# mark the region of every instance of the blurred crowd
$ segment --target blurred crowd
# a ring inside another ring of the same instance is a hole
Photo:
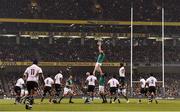
[[[95,62],[97,58],[98,54],[98,50],[97,43],[98,42],[93,39],[87,39],[84,41],[84,45],[81,44],[81,40],[79,39],[70,39],[67,38],[63,39],[59,39],[55,41],[51,44],[48,44],[48,42],[41,40],[30,40],[23,42],[22,41],[19,45],[14,42],[9,40],[9,42],[1,42],[0,45],[0,60],[3,61],[30,61],[36,58],[37,59],[41,61],[58,61],[73,62],[71,61],[80,62]],[[133,62],[136,63],[143,63],[148,64],[157,63],[161,63],[162,57],[162,52],[161,42],[155,40],[145,39],[136,40],[134,41],[133,50]],[[102,48],[106,54],[105,61],[106,62],[130,62],[131,51],[130,44],[130,40],[128,39],[118,39],[115,41],[115,45],[112,44],[112,39],[106,39],[103,41]],[[178,46],[172,46],[172,43],[169,43],[169,45],[165,46],[165,54],[164,52],[165,59],[165,63],[178,63],[180,58],[180,47]]]
[[[18,1],[8,0],[1,0],[0,3],[0,17],[19,18],[32,18],[53,19],[84,19],[89,20],[93,19],[98,20],[130,20],[131,15],[130,13],[132,1],[133,1],[134,13],[134,20],[141,21],[139,20],[148,21],[161,21],[161,14],[162,10],[161,9],[164,3],[165,11],[165,17],[167,21],[179,21],[180,19],[180,15],[179,4],[178,0],[174,0],[168,1],[163,2],[163,0],[150,0],[152,1],[144,0],[91,0],[39,0],[22,0]]]

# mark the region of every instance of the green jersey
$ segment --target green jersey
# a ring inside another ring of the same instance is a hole
[[[68,79],[66,82],[66,87],[68,87],[68,88],[72,86],[73,85],[73,81]]]
[[[102,63],[104,61],[105,55],[104,53],[100,53],[97,60],[98,63]]]
[[[99,84],[100,86],[104,86],[105,84],[105,76],[100,76],[99,80]]]

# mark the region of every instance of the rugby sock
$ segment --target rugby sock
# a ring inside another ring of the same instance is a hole
[[[106,103],[107,102],[106,95],[104,95],[104,99]]]
[[[41,101],[42,103],[44,99],[44,95],[41,99]]]
[[[32,105],[34,101],[34,99],[32,95],[31,97],[30,95],[29,100],[30,105]]]
[[[102,94],[100,95],[104,103],[104,96]]]
[[[142,95],[140,93],[139,98],[139,104],[141,101]]]
[[[120,99],[118,97],[118,103],[120,103]]]
[[[70,96],[70,98],[69,102],[72,102],[72,96]]]
[[[94,95],[90,96],[92,97],[92,102],[94,99]]]
[[[61,101],[64,97],[65,96],[63,96],[62,96],[59,101],[60,103]]]
[[[15,103],[18,103],[16,102],[20,103],[21,96],[20,98],[20,96],[16,96]]]
[[[116,101],[117,97],[115,97],[114,99],[114,103]]]
[[[110,98],[110,103],[112,103],[112,95]]]
[[[124,96],[124,97],[128,102],[128,100],[127,96]]]
[[[151,97],[153,96],[149,96],[148,100],[149,98],[149,102],[153,102],[152,101]]]

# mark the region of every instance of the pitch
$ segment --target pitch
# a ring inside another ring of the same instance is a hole
[[[137,101],[137,99],[130,99],[130,103],[127,104],[124,100],[119,104],[120,103],[110,104],[101,104],[101,100],[97,100],[97,99],[91,104],[83,104],[84,100],[82,99],[76,99],[72,100],[76,103],[72,104],[68,104],[69,99],[64,99],[61,104],[50,104],[46,98],[43,103],[42,102],[41,104],[39,99],[36,99],[35,102],[36,103],[33,107],[31,111],[180,111],[180,99],[172,100],[159,100],[159,104],[151,103],[153,104],[148,104],[146,99],[142,100],[142,104],[138,104]],[[27,111],[25,108],[25,106],[21,104],[13,104],[14,102],[14,100],[0,100],[0,111]]]

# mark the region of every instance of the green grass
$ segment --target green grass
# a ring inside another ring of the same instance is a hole
[[[64,99],[61,104],[49,104],[47,99],[42,103],[41,104],[39,99],[36,99],[35,102],[37,104],[34,104],[32,110],[35,111],[180,111],[180,100],[159,100],[159,104],[151,103],[153,104],[149,104],[148,105],[147,100],[144,99],[142,103],[143,104],[137,104],[138,99],[130,99],[130,103],[128,105],[123,99],[121,103],[121,104],[116,103],[114,104],[101,104],[101,100],[96,100],[91,104],[83,104],[84,100],[82,99],[74,99],[72,100],[76,103],[72,104],[68,104],[68,99]],[[13,105],[14,101],[12,100],[0,100],[0,111],[25,111],[25,106],[21,104]]]

